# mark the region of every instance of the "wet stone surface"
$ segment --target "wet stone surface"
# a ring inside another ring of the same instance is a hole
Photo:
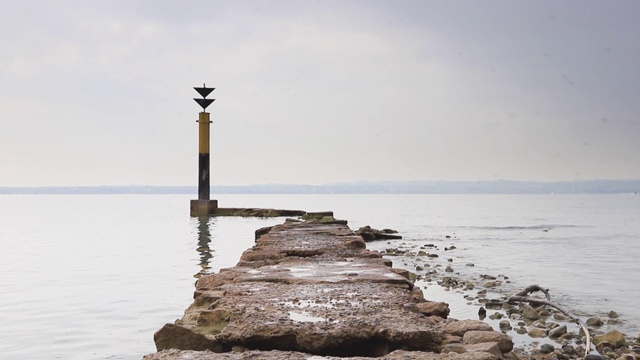
[[[261,229],[255,246],[244,252],[237,266],[197,280],[194,301],[185,312],[184,317],[158,330],[154,336],[158,353],[145,357],[149,359],[268,359],[273,358],[306,359],[330,357],[382,357],[390,359],[495,359],[512,348],[511,340],[481,322],[460,322],[445,318],[448,313],[448,304],[427,302],[420,289],[414,286],[409,271],[392,268],[389,260],[383,259],[381,253],[365,249],[364,240],[340,221],[331,222],[325,221],[290,221],[267,230]],[[487,331],[487,336],[472,335],[465,343],[465,332]]]

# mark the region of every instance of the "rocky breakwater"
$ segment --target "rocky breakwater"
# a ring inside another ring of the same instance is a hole
[[[499,359],[511,351],[513,344],[508,336],[494,330],[486,323],[476,320],[456,321],[448,318],[448,304],[425,300],[421,290],[410,281],[408,271],[392,268],[391,260],[383,259],[379,252],[367,250],[363,237],[356,234],[342,221],[332,221],[324,215],[322,220],[303,221],[289,220],[270,229],[261,229],[255,246],[244,252],[237,266],[201,278],[197,281],[194,299],[182,318],[161,328],[153,335],[158,352],[144,357],[148,360],[170,359],[315,359],[381,357],[387,359],[452,359],[484,360]]]

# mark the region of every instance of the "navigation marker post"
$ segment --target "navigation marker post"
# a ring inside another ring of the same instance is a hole
[[[202,216],[214,214],[218,206],[217,200],[210,200],[210,114],[204,110],[216,99],[209,99],[205,98],[216,88],[207,88],[205,84],[201,87],[193,87],[202,97],[193,99],[202,107],[203,111],[199,113],[199,118],[197,121],[199,124],[199,153],[198,192],[198,200],[191,200],[191,216]]]

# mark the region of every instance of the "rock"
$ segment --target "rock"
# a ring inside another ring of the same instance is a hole
[[[581,336],[575,333],[571,332],[567,332],[566,334],[560,336],[558,339],[563,342],[581,338]]]
[[[569,319],[568,317],[560,313],[554,313],[553,317],[555,320],[562,321],[568,321]]]
[[[598,327],[602,326],[603,325],[603,321],[599,318],[593,317],[588,319],[587,318],[586,324],[587,326]]]
[[[463,336],[463,342],[466,344],[475,344],[493,342],[497,342],[499,348],[502,353],[506,353],[510,352],[513,348],[514,344],[510,336],[496,331],[477,331],[473,330],[471,331],[467,331]]]
[[[458,321],[452,321],[445,325],[444,329],[444,333],[459,336],[463,336],[466,332],[471,331],[493,331],[493,328],[488,324],[478,320],[460,320]]]
[[[547,330],[550,328],[544,320],[539,320],[534,322],[533,322],[532,326],[543,329]]]
[[[545,317],[545,318],[550,316],[551,315],[549,311],[548,310],[544,308],[540,308],[539,310],[538,308],[538,313],[541,317]]]
[[[445,268],[445,272],[454,272],[454,269],[452,267],[448,266]]]
[[[497,299],[488,299],[488,300],[485,305],[488,309],[502,309],[502,301],[501,301]]]
[[[602,356],[598,354],[593,353],[590,353],[585,356],[583,360],[605,360],[605,357]]]
[[[472,263],[466,263],[465,266],[472,267],[476,266]]]
[[[569,355],[578,355],[579,353],[577,349],[573,346],[569,344],[566,344],[561,347],[563,353]]]
[[[547,334],[546,330],[537,328],[532,328],[534,329],[531,329],[527,332],[530,337],[537,338],[543,338],[547,336]]]
[[[321,220],[325,218],[333,218],[334,215],[332,211],[325,211],[321,212],[308,212],[303,215],[302,214],[302,219],[307,221],[312,220]]]
[[[553,345],[549,344],[543,344],[540,348],[540,352],[543,354],[549,354],[555,351],[555,347]]]
[[[455,343],[462,343],[462,337],[449,334],[445,334],[444,338],[442,342],[442,345],[445,345]]]
[[[222,352],[222,346],[213,342],[204,335],[197,333],[192,330],[176,324],[167,324],[154,334],[154,339],[157,349],[160,350],[175,348],[197,350],[211,350],[217,352]]]
[[[274,226],[268,226],[270,227],[265,227],[257,229],[255,232],[255,238],[256,240],[260,238],[263,235],[267,234],[273,227]]]
[[[248,351],[249,351],[249,349],[243,346],[239,345],[234,345],[236,346],[232,346],[232,352],[241,353]]]
[[[612,319],[615,319],[619,318],[619,314],[613,310],[608,313],[608,317]]]
[[[638,358],[632,354],[624,354],[622,355],[615,360],[635,360]]]
[[[538,320],[541,318],[539,314],[538,310],[528,305],[524,305],[524,308],[522,312],[522,317],[529,320],[536,321],[534,320]]]
[[[497,356],[484,350],[483,351],[475,350],[470,350],[467,352],[459,354],[454,353],[444,354],[429,353],[401,350],[396,350],[384,356],[384,360],[497,360]],[[304,360],[322,359],[322,357],[312,357],[305,357]],[[354,360],[367,360],[371,358],[354,358]],[[326,360],[341,360],[341,358],[329,358]],[[298,360],[296,359],[285,359],[288,360]],[[285,360],[284,358],[279,360]]]
[[[562,326],[557,327],[549,331],[549,338],[554,339],[556,339],[563,335],[567,333],[567,327],[566,325],[562,325]]]
[[[450,312],[449,304],[444,302],[439,302],[427,301],[421,303],[415,304],[418,311],[427,316],[431,316],[433,315],[438,316],[445,319],[447,318]]]
[[[478,311],[478,315],[483,318],[486,317],[486,309],[484,307],[480,307]]]
[[[501,320],[499,324],[499,328],[503,331],[507,331],[512,329],[510,322],[507,320]]]
[[[605,341],[611,344],[616,348],[623,346],[628,346],[626,339],[624,334],[616,330],[609,332],[594,338],[594,343],[597,345]]]
[[[450,344],[445,346],[441,349],[441,353],[448,355],[453,353],[457,354],[478,353],[487,353],[492,355],[496,358],[502,358],[502,353],[497,342],[486,342],[488,343],[470,344]],[[425,360],[430,358],[425,357]],[[456,357],[451,360],[458,358]],[[437,358],[432,359],[436,360]]]
[[[491,288],[496,287],[502,284],[502,282],[500,281],[489,281],[484,284],[485,287]]]
[[[366,241],[372,241],[376,240],[376,237],[374,232],[372,231],[363,231],[362,228],[355,232],[359,235]]]
[[[361,236],[365,241],[369,241],[391,239],[402,239],[403,236],[397,235],[397,231],[389,229],[378,230],[370,227],[371,226],[364,226],[355,231],[355,233]]]

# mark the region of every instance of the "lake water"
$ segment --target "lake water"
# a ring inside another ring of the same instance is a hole
[[[255,228],[281,223],[284,219],[189,218],[189,195],[1,195],[0,203],[0,359],[139,359],[145,354],[154,352],[153,333],[166,323],[181,317],[191,300],[196,275],[235,265],[243,251],[253,245]],[[640,309],[636,304],[640,296],[640,196],[631,194],[614,195],[216,195],[222,207],[264,207],[298,209],[310,211],[333,210],[337,218],[346,219],[352,229],[367,225],[397,229],[404,237],[402,241],[370,243],[370,247],[380,249],[401,244],[421,244],[430,242],[459,248],[450,253],[454,264],[475,263],[474,267],[456,269],[467,273],[509,275],[514,290],[536,283],[550,288],[553,300],[576,314],[604,316],[609,310],[618,311],[625,322],[617,328],[634,336],[640,335]],[[463,318],[470,312],[452,308],[452,317]]]

